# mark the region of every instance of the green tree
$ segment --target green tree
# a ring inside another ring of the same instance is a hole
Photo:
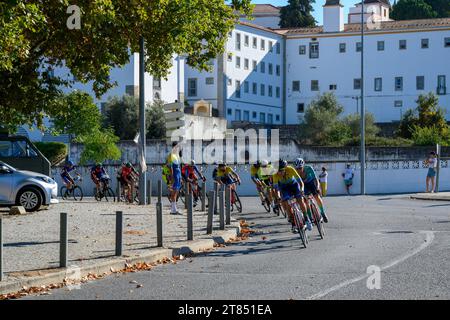
[[[90,162],[103,162],[106,160],[118,160],[121,156],[121,152],[117,145],[119,139],[114,133],[112,129],[103,129],[101,130],[96,130],[90,134],[85,136],[81,136],[76,139],[76,141],[83,144],[83,150],[81,154],[80,160],[80,164],[84,165]]]
[[[316,22],[314,18],[311,13],[314,11],[312,4],[315,3],[315,0],[289,0],[287,5],[281,8],[280,13],[280,20],[279,25],[281,28],[304,27],[312,27],[316,25]]]
[[[442,129],[435,126],[421,127],[415,124],[412,129],[412,139],[415,145],[426,146],[430,146],[434,145],[439,144],[446,146],[450,145],[450,136],[448,128],[442,132]]]
[[[157,101],[152,104],[147,106],[146,119],[146,125],[147,129],[146,136],[147,139],[160,139],[165,138],[166,132],[164,111],[163,108],[163,104],[161,101]]]
[[[314,100],[310,103],[305,112],[304,121],[299,127],[299,132],[300,138],[314,144],[325,144],[330,140],[341,140],[337,136],[339,133],[339,121],[339,117],[342,113],[344,109],[342,105],[339,104],[334,94],[332,93],[325,93]],[[346,136],[346,132],[342,132],[343,136]]]
[[[415,127],[425,128],[426,127],[434,127],[437,132],[443,136],[445,136],[448,130],[448,127],[445,116],[445,110],[439,107],[439,98],[433,93],[431,92],[427,94],[420,95],[416,101],[417,105],[416,109],[406,112],[403,117],[400,123],[399,129],[397,134],[402,137],[407,138],[411,138]]]
[[[395,4],[393,6],[392,11],[390,15],[392,19],[397,20],[423,19],[435,18],[438,16],[437,12],[433,8],[433,7],[428,4],[426,0],[400,0]]]
[[[350,129],[352,137],[356,137],[359,138],[361,134],[361,118],[360,114],[353,114],[346,116],[343,120],[344,125]],[[375,123],[375,116],[371,113],[365,113],[365,136],[368,140],[374,137],[379,133],[380,129]]]
[[[443,18],[450,17],[450,1],[446,0],[424,0],[426,3],[430,5],[437,14],[438,19],[439,18]]]
[[[79,91],[74,91],[66,95],[63,95],[60,102],[64,107],[60,109],[61,111],[55,114],[51,119],[53,125],[51,129],[52,134],[56,135],[65,133],[74,136],[87,135],[94,131],[99,129],[101,125],[101,115],[99,110],[92,97],[85,92]]]
[[[108,100],[105,106],[103,126],[107,127],[111,127],[120,140],[133,140],[138,131],[138,113],[139,105],[137,99],[129,95],[125,95],[121,97],[113,97]]]
[[[151,0],[81,0],[75,1],[81,12],[81,29],[68,29],[67,22],[70,16],[66,11],[73,2],[69,0],[16,0],[0,2],[0,116],[4,127],[13,128],[23,124],[37,124],[42,130],[44,117],[67,111],[67,107],[58,103],[61,87],[71,85],[72,81],[64,76],[53,75],[52,70],[64,64],[75,77],[84,84],[92,81],[92,86],[98,97],[102,95],[115,84],[110,81],[111,68],[123,66],[129,62],[130,52],[138,52],[141,35],[145,40],[146,70],[156,77],[166,78],[174,54],[186,55],[188,64],[200,70],[211,70],[207,62],[224,51],[228,32],[232,30],[237,19],[241,13],[250,14],[252,9],[251,0],[231,0],[226,2],[222,0]]]

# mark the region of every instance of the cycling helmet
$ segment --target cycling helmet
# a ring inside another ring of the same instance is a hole
[[[279,169],[283,169],[286,168],[287,164],[287,161],[283,159],[280,159],[279,162]]]
[[[298,168],[303,168],[305,165],[305,161],[301,158],[297,158],[294,163],[295,167]]]
[[[263,167],[267,167],[269,163],[267,160],[262,160],[261,163],[262,168]]]
[[[226,163],[221,161],[220,161],[218,165],[220,167],[225,167],[226,165]]]
[[[255,164],[256,168],[257,167],[261,166],[261,161],[259,160],[257,160]]]
[[[195,160],[193,160],[189,163],[193,166],[197,165],[196,164]]]
[[[96,167],[102,167],[102,163],[98,162],[100,163],[96,163]]]
[[[127,162],[126,165],[127,168],[131,168],[132,166],[133,165],[129,162]]]
[[[70,160],[68,160],[67,163],[68,166],[74,166],[74,163]]]

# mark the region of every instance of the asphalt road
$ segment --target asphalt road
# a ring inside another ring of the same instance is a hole
[[[412,200],[405,196],[356,196],[352,197],[331,197],[326,199],[330,221],[326,226],[326,237],[322,240],[317,239],[317,230],[312,231],[309,248],[302,249],[298,235],[291,233],[289,227],[283,218],[262,212],[256,198],[245,198],[244,203],[246,210],[242,217],[250,223],[252,228],[260,231],[246,241],[219,248],[212,252],[187,259],[175,265],[162,265],[150,271],[114,276],[82,285],[80,290],[61,289],[53,291],[51,295],[28,297],[29,299],[257,299],[450,299],[450,202],[441,202]],[[378,288],[368,289],[367,282]],[[376,270],[380,270],[378,279]]]

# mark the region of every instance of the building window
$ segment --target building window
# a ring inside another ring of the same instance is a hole
[[[362,52],[362,43],[361,42],[357,42],[356,45],[356,52]]]
[[[311,91],[319,91],[319,81],[317,80],[311,80]]]
[[[232,53],[228,53],[227,58],[228,61],[231,62],[232,62],[232,55],[233,57]]]
[[[260,121],[261,123],[265,123],[266,122],[265,119],[265,113],[260,113]]]
[[[329,86],[329,90],[332,91],[338,90],[337,89],[337,85],[336,84],[332,84]]]
[[[448,37],[444,39],[444,46],[446,47],[450,47],[450,37]]]
[[[319,43],[317,42],[312,42],[314,43],[310,43],[310,59],[315,59],[319,58]]]
[[[263,39],[261,39],[260,44],[260,49],[264,51],[265,49],[265,40]]]
[[[361,88],[361,79],[354,79],[354,90],[360,90]]]
[[[346,51],[346,43],[340,43],[339,46],[339,52],[341,53],[345,53]]]
[[[293,81],[292,84],[292,91],[295,92],[300,92],[300,81]]]
[[[230,78],[228,78],[227,83],[228,86],[231,86],[232,84],[232,79]]]
[[[232,32],[231,30],[228,34],[228,37],[231,38],[232,38]]]
[[[188,81],[188,95],[191,96],[197,96],[197,79],[195,78],[189,78]]]
[[[235,49],[238,51],[242,50],[241,49],[241,35],[240,33],[236,33],[235,45]]]
[[[396,100],[394,103],[394,107],[402,107],[403,105],[403,101],[401,100]]]
[[[272,114],[268,114],[268,124],[273,124],[273,115]]]
[[[256,95],[257,95],[257,83],[253,82],[252,85],[252,93]]]
[[[385,49],[385,42],[383,41],[378,41],[377,44],[377,50],[380,51],[384,51]]]
[[[241,82],[237,80],[236,80],[235,84],[236,98],[241,98]]]
[[[276,87],[276,98],[280,98],[280,87]]]
[[[161,88],[161,79],[159,78],[153,78],[153,89],[160,90]]]
[[[437,94],[440,95],[445,95],[446,93],[446,76],[444,75],[439,75],[438,78]]]
[[[213,85],[214,83],[214,78],[212,77],[207,77],[205,80],[206,85]]]
[[[416,89],[419,90],[424,90],[425,88],[425,77],[423,76],[417,76],[416,79]]]
[[[401,50],[405,50],[407,47],[407,41],[405,40],[399,40],[399,49]]]
[[[249,59],[245,58],[244,61],[244,69],[247,70],[249,69]]]
[[[273,96],[273,88],[270,84],[268,87],[268,96],[271,97]]]
[[[235,121],[241,121],[241,110],[237,109],[235,111]]]
[[[304,45],[300,45],[299,48],[299,55],[305,55],[306,53],[306,46]]]
[[[403,89],[403,77],[396,77],[395,80],[395,91],[402,91]]]
[[[227,115],[232,115],[232,109],[228,108],[227,111]]]
[[[252,46],[255,50],[257,47],[257,39],[258,38],[254,37],[252,39]]]
[[[243,120],[245,121],[249,121],[249,111],[244,111],[243,114]]]
[[[279,76],[280,76],[280,65],[276,65],[276,75]]]
[[[428,49],[429,47],[429,39],[421,39],[421,48],[424,49]]]
[[[250,36],[246,35],[244,37],[244,46],[248,47],[249,45],[249,37]]]
[[[249,93],[249,83],[248,81],[244,81],[244,93]]]
[[[273,67],[272,63],[269,63],[268,66],[268,71],[269,75],[272,75],[273,73]]]
[[[265,86],[266,85],[262,84],[260,86],[260,94],[261,96],[265,96]]]
[[[304,108],[305,104],[303,103],[297,103],[297,113],[304,113]]]
[[[236,57],[235,63],[236,67],[236,68],[240,68],[241,66],[241,58],[237,56]]]
[[[265,62],[261,61],[260,66],[260,71],[261,73],[265,73]]]
[[[271,41],[269,41],[269,52],[271,52],[272,54],[273,50],[273,42]]]
[[[277,42],[276,45],[276,54],[280,54],[280,43]]]
[[[378,92],[382,91],[382,78],[375,78],[374,83],[374,90]]]
[[[253,60],[252,63],[252,68],[254,72],[257,72],[257,61]]]
[[[280,120],[280,116],[278,115],[276,115],[276,121],[279,122]]]
[[[257,115],[257,112],[253,111],[252,114],[252,118],[256,119]]]

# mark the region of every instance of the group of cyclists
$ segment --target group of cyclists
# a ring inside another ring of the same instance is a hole
[[[293,219],[293,210],[288,201],[294,198],[302,212],[306,223],[305,227],[309,232],[313,228],[311,208],[308,204],[307,197],[313,197],[319,209],[323,222],[328,223],[328,218],[325,212],[318,179],[313,168],[305,163],[302,158],[298,158],[293,162],[293,166],[289,165],[286,160],[280,159],[276,167],[266,160],[258,161],[251,166],[250,173],[251,179],[254,183],[264,205],[268,205],[273,211],[282,210],[287,213],[294,233],[299,231]],[[193,196],[193,205],[196,206],[200,198],[200,191],[199,180],[206,181],[205,177],[198,168],[194,160],[184,164],[182,162],[182,151],[175,144],[162,168],[162,177],[169,190],[169,198],[171,205],[171,214],[179,214],[177,208],[177,201],[179,197],[179,193],[183,185],[187,185]],[[231,194],[236,194],[236,184],[241,184],[241,177],[229,166],[223,162],[217,162],[211,178],[220,185],[228,186],[231,190]],[[122,164],[117,173],[117,179],[123,190],[128,189],[127,201],[133,202],[136,185],[139,175],[131,163],[127,162]],[[90,176],[98,192],[102,191],[104,186],[109,184],[110,178],[100,162],[90,168]],[[76,167],[72,161],[67,161],[61,171],[61,176],[69,193],[75,184],[71,173],[76,171]]]
[[[269,202],[273,210],[284,210],[289,216],[289,220],[291,223],[293,232],[299,232],[293,217],[293,210],[289,203],[290,199],[295,198],[303,214],[306,223],[305,227],[309,232],[314,227],[312,223],[313,219],[311,209],[305,197],[312,196],[318,205],[323,222],[328,223],[328,218],[324,210],[323,201],[320,192],[320,185],[314,170],[311,166],[305,164],[305,161],[301,158],[297,158],[294,162],[294,166],[289,166],[286,160],[280,158],[277,169],[266,160],[258,161],[250,168],[251,179],[255,184],[260,195],[266,194]],[[260,197],[262,201],[265,201],[264,197]]]

